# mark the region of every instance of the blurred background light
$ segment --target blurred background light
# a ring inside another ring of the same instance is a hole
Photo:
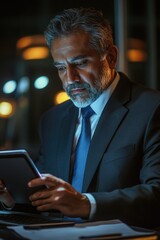
[[[35,35],[31,36],[27,36],[20,38],[17,42],[17,49],[22,49],[28,47],[32,45],[44,45],[45,43],[45,39],[43,35]]]
[[[132,39],[128,39],[128,44],[127,57],[130,62],[142,62],[146,61],[147,57],[146,51],[146,47],[145,42],[139,39],[131,38]]]
[[[55,104],[59,104],[69,99],[69,97],[66,92],[62,91],[60,92],[58,92],[55,96],[54,100]]]
[[[0,117],[3,118],[7,118],[11,116],[12,114],[13,116],[14,110],[14,104],[8,101],[0,101]]]
[[[48,85],[49,81],[48,77],[46,76],[41,76],[37,78],[34,82],[34,87],[37,89],[42,89],[46,87]]]
[[[42,46],[40,47],[32,47],[25,49],[22,53],[22,58],[25,60],[34,60],[47,58],[49,55],[49,51],[47,47]]]
[[[28,91],[29,89],[30,84],[29,79],[27,76],[23,76],[25,77],[21,77],[18,83],[17,88],[17,93],[23,94],[24,93]]]
[[[13,93],[16,89],[17,85],[16,81],[14,80],[10,80],[6,82],[3,87],[3,92],[7,94]]]
[[[43,35],[35,35],[31,36],[27,36],[20,38],[17,42],[17,49],[20,53],[23,59],[26,60],[31,60],[44,59],[48,57],[49,55],[49,50],[46,44],[45,39]]]
[[[129,49],[127,52],[127,56],[129,61],[134,62],[141,62],[145,61],[147,56],[146,57],[146,53],[142,50],[138,49],[140,50],[136,49]]]

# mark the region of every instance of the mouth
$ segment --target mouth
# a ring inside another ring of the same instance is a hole
[[[84,88],[75,88],[71,90],[71,94],[74,95],[78,95],[84,92],[85,91],[87,90]]]

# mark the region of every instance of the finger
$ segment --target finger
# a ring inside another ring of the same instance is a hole
[[[54,192],[52,192],[47,189],[45,190],[39,191],[31,195],[29,198],[30,201],[34,201],[38,199],[45,199],[50,197],[53,193]]]
[[[7,192],[7,188],[4,186],[0,186],[0,195],[2,193],[6,193]]]
[[[8,208],[13,208],[15,204],[15,202],[13,198],[9,192],[8,193],[7,188],[6,188],[2,190],[0,190],[0,201],[4,204],[6,204],[4,205]]]
[[[50,174],[42,174],[41,179],[43,179],[47,185],[47,186],[52,187],[53,186],[57,186],[65,184],[65,183],[66,182],[61,179]]]
[[[41,197],[43,196],[39,197],[41,198],[36,198],[33,200],[32,198],[32,205],[36,207],[38,207],[43,210],[46,209],[52,209],[54,208],[55,210],[55,206],[59,204],[56,203],[58,203],[58,199],[59,199],[56,195],[55,198],[52,194],[52,196],[48,196],[48,197],[46,196]],[[44,209],[44,206],[48,206],[46,207]]]
[[[0,190],[6,189],[4,182],[0,179]]]
[[[59,210],[59,207],[55,205],[52,203],[46,203],[48,204],[44,204],[42,205],[36,206],[36,209],[39,211],[47,211],[52,209],[53,210]]]
[[[43,174],[40,178],[36,178],[30,181],[28,184],[29,187],[33,187],[42,185],[46,185],[48,187],[53,187],[58,186],[65,183],[62,179],[58,178],[48,174]]]
[[[58,199],[59,201],[59,197],[57,196],[53,197],[53,195],[49,198],[44,199],[40,199],[33,201],[32,202],[32,206],[37,207],[35,208],[39,211],[44,211],[53,209],[55,210],[59,210],[60,208],[59,203]]]

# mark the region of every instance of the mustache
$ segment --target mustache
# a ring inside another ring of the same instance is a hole
[[[68,93],[72,91],[74,89],[81,88],[90,89],[90,85],[87,83],[72,83],[74,84],[69,84],[66,88],[66,90]]]

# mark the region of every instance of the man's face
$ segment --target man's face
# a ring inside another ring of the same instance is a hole
[[[58,73],[63,85],[64,90],[66,91],[70,98],[77,107],[84,107],[90,104],[95,101],[106,87],[111,80],[112,76],[111,69],[108,63],[107,56],[101,57],[97,51],[90,46],[89,41],[89,35],[82,32],[78,32],[64,37],[58,38],[53,41],[51,49],[51,53],[53,58],[55,67],[58,69]]]

